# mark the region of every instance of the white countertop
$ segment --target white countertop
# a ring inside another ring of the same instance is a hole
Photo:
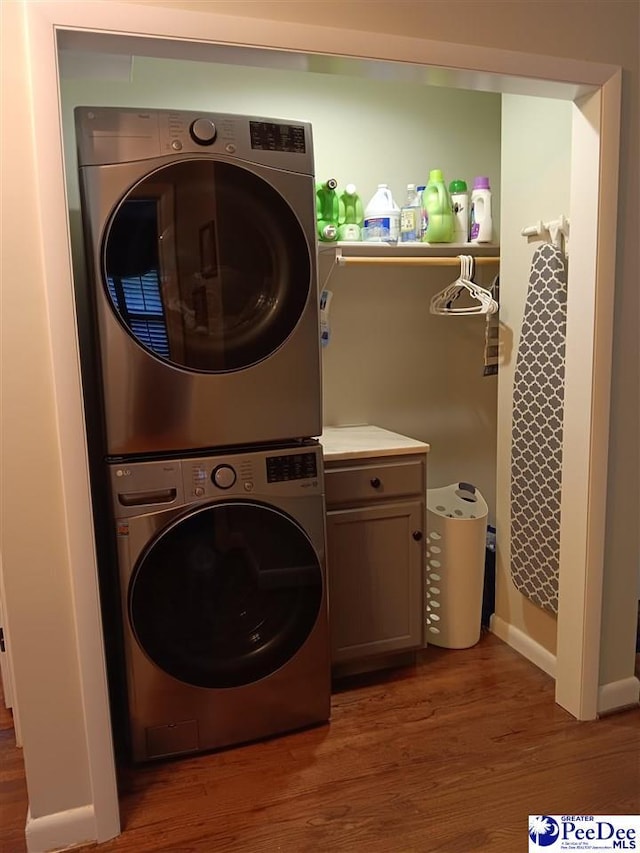
[[[325,461],[342,460],[363,457],[402,455],[427,452],[431,449],[428,444],[406,436],[389,431],[373,425],[361,425],[334,427],[324,426],[320,442],[323,448],[323,453]]]

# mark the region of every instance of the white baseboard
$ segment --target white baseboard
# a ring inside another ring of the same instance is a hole
[[[490,618],[490,628],[491,632],[549,675],[555,679],[556,667],[556,656],[519,629],[494,614]]]
[[[97,837],[95,816],[93,804],[47,815],[33,819],[28,811],[25,831],[28,853],[48,853],[48,851],[59,851],[83,844],[95,842]]]
[[[637,706],[640,701],[640,681],[635,675],[627,678],[605,684],[600,686],[598,692],[598,703],[597,708],[598,714],[606,714],[627,708]]]

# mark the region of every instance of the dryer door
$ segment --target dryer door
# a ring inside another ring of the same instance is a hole
[[[252,683],[273,673],[293,657],[311,633],[319,615],[323,592],[323,574],[319,559],[307,535],[289,516],[267,505],[247,502],[227,502],[197,508],[164,529],[142,554],[131,576],[128,604],[130,624],[139,645],[159,668],[182,682],[205,688],[227,688]]]
[[[158,169],[133,187],[115,210],[107,226],[102,247],[102,276],[108,299],[120,322],[140,346],[174,365],[188,370],[217,373],[243,369],[266,359],[285,342],[297,324],[309,298],[312,281],[311,249],[297,216],[281,194],[264,179],[242,166],[210,159],[187,159]]]

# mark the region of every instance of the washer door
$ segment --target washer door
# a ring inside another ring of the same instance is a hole
[[[193,160],[173,163],[154,172],[132,188],[113,213],[106,230],[102,248],[103,278],[107,298],[121,323],[140,346],[174,365],[191,370],[218,373],[246,368],[268,357],[286,341],[301,317],[310,292],[312,278],[310,248],[297,217],[283,197],[263,179],[242,166],[211,160]]]
[[[230,502],[200,507],[161,532],[136,563],[129,586],[129,620],[136,639],[149,658],[166,673],[187,684],[209,688],[228,688],[252,683],[275,672],[296,654],[312,631],[318,617],[323,593],[323,576],[318,557],[308,537],[290,517],[264,504]]]

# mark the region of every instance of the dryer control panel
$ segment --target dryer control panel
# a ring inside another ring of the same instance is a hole
[[[314,164],[311,124],[307,122],[253,116],[173,110],[153,110],[100,106],[96,107],[78,107],[74,110],[78,148],[78,163],[80,167],[95,165],[120,164],[166,157],[209,156],[248,162],[313,176]]]

